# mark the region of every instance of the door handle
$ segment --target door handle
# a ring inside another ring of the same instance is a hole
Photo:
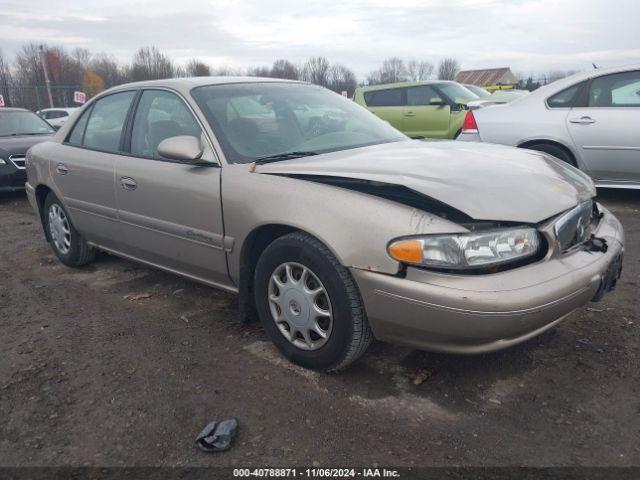
[[[592,124],[596,122],[595,120],[588,116],[581,116],[583,117],[570,119],[570,122],[576,124]]]
[[[68,168],[63,164],[62,163],[58,163],[56,167],[56,171],[61,175],[66,175],[68,172]]]
[[[411,117],[416,116],[416,113],[412,112],[406,112],[404,115],[408,117]]]
[[[120,178],[122,188],[126,190],[134,190],[137,188],[137,184],[135,180],[129,177],[121,177],[121,180]]]

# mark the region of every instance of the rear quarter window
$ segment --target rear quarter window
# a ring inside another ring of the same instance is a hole
[[[549,108],[571,108],[579,96],[583,86],[584,86],[585,82],[583,82],[565,89],[548,98],[547,100],[547,104]]]
[[[76,123],[67,139],[67,143],[74,145],[82,145],[84,134],[89,116],[91,110],[91,106],[83,112],[81,117]]]
[[[402,106],[404,103],[404,88],[395,88],[391,89],[377,90],[366,92],[364,94],[365,103],[369,106],[373,107],[390,106]]]

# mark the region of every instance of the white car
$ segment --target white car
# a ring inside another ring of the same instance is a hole
[[[640,189],[640,65],[594,70],[574,75],[540,88],[525,96],[505,105],[497,105],[468,112],[458,141],[480,141],[520,147],[546,152],[577,167],[591,176],[598,187],[626,188]]]
[[[77,108],[47,108],[45,109],[39,110],[35,113],[46,121],[53,127],[57,130],[66,122],[69,117]]]

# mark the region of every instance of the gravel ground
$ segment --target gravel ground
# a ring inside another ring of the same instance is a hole
[[[396,466],[495,465],[594,465],[623,466],[640,465],[640,312],[637,299],[640,280],[640,192],[601,192],[601,199],[623,222],[628,240],[622,282],[603,301],[581,308],[555,329],[527,343],[498,353],[471,357],[426,353],[377,342],[354,367],[340,375],[317,374],[288,364],[272,349],[259,325],[240,326],[234,296],[105,254],[89,267],[74,271],[59,264],[46,244],[37,219],[22,194],[0,196],[0,327],[3,345],[0,372],[0,466],[91,465],[344,466],[392,465]],[[210,420],[236,416],[241,424],[234,448],[222,454],[204,454],[194,447],[194,437]],[[410,381],[417,370],[431,376],[418,386]]]

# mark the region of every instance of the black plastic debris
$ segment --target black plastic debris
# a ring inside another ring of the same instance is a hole
[[[196,439],[196,444],[202,451],[209,452],[221,452],[229,449],[237,431],[238,421],[234,418],[218,422],[212,422],[207,425],[198,436]]]

